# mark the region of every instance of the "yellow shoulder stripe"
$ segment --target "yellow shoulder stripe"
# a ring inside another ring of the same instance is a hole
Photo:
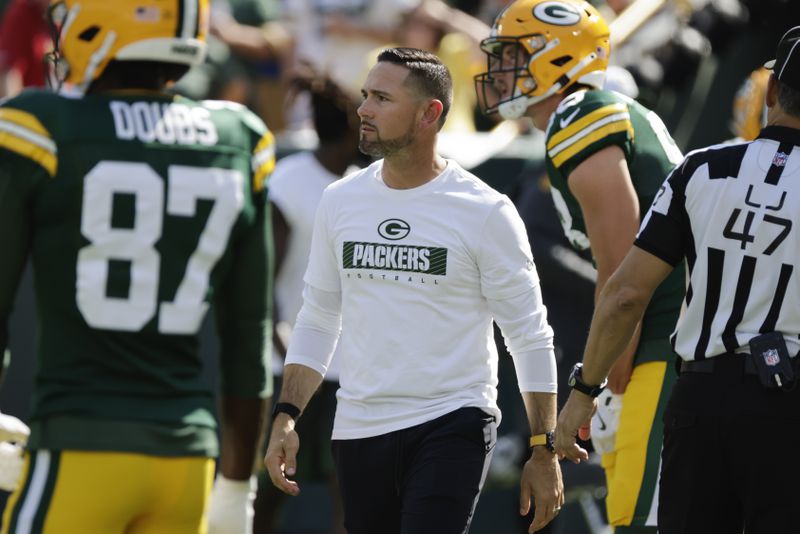
[[[602,119],[613,114],[623,112],[627,112],[627,106],[622,103],[617,103],[602,107],[591,112],[585,116],[580,118],[574,123],[569,125],[555,134],[548,140],[547,145],[548,151],[563,141],[576,134],[592,123]]]
[[[43,148],[37,144],[31,142],[11,134],[2,130],[2,125],[0,125],[0,147],[16,153],[42,166],[48,173],[51,178],[55,176],[57,169],[57,157],[53,152]]]
[[[554,165],[558,168],[567,160],[572,157],[591,144],[612,134],[628,130],[631,137],[633,137],[633,132],[631,123],[627,120],[620,120],[599,128],[590,134],[585,136],[556,155],[552,159]]]
[[[265,149],[273,146],[275,142],[275,139],[272,133],[268,130],[262,137],[257,145],[253,151],[254,155],[260,152]]]
[[[274,137],[271,132],[267,132],[261,139],[254,149],[252,159],[253,181],[253,188],[257,193],[263,190],[267,179],[272,172],[275,166],[275,152]]]
[[[50,134],[33,114],[24,111],[11,108],[0,108],[0,121],[6,121],[21,127],[39,135],[50,138]]]
[[[253,176],[253,187],[256,192],[262,191],[268,178],[274,170],[275,164],[274,159],[264,164],[256,170]]]
[[[46,129],[33,114],[21,110],[10,108],[0,108],[0,147],[12,151],[41,165],[52,176],[56,175],[57,165],[57,151],[55,143]]]

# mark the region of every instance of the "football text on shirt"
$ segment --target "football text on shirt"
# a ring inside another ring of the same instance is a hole
[[[110,108],[113,116],[117,138],[121,140],[138,140],[145,143],[158,142],[164,144],[179,144],[183,145],[200,144],[210,146],[216,144],[218,140],[217,129],[211,120],[209,111],[202,107],[192,107],[176,103],[111,101]]]

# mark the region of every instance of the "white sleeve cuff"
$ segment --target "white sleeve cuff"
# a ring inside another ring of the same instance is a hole
[[[553,349],[544,349],[512,354],[520,392],[528,392],[557,393],[557,377],[556,362]]]
[[[540,392],[555,393],[557,389],[557,378],[552,329],[547,321],[547,311],[542,301],[540,289],[538,285],[525,292],[502,300],[488,299],[489,309],[502,332],[509,352],[513,357],[520,390],[524,392]]]

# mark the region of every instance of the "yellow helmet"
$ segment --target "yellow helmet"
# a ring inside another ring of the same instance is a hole
[[[82,93],[103,73],[111,60],[130,61],[152,61],[190,65],[198,64],[205,59],[209,9],[207,0],[51,0],[50,15],[59,35],[56,45],[59,77],[70,85],[73,90]]]
[[[767,85],[771,71],[763,67],[760,67],[751,73],[738,89],[734,99],[733,108],[733,117],[731,128],[734,134],[743,140],[752,141],[758,136],[762,128],[766,125],[767,111],[765,100]]]
[[[599,88],[603,85],[610,50],[608,25],[594,7],[583,0],[517,0],[505,8],[497,17],[492,27],[490,37],[482,41],[481,46],[488,58],[488,70],[475,78],[478,101],[486,114],[498,112],[504,119],[520,118],[530,106],[577,83]],[[502,94],[498,94],[497,79],[503,77],[510,79]]]

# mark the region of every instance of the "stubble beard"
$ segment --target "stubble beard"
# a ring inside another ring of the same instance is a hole
[[[370,156],[378,158],[385,158],[393,155],[412,144],[415,139],[415,125],[412,120],[405,133],[399,137],[386,140],[381,137],[376,127],[375,130],[375,141],[370,141],[366,140],[363,133],[360,134],[359,141],[359,150],[363,153]]]

